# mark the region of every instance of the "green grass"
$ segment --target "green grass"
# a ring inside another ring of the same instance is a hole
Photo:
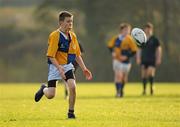
[[[153,96],[148,95],[146,96],[140,96],[142,88],[139,84],[128,83],[125,89],[126,96],[122,99],[118,99],[114,97],[114,85],[111,83],[98,83],[80,84],[77,86],[77,90],[76,113],[77,119],[71,120],[66,119],[66,115],[67,111],[68,101],[64,99],[63,92],[64,94],[64,89],[62,85],[57,86],[57,96],[52,100],[47,100],[44,96],[39,103],[34,103],[34,94],[39,87],[39,84],[27,84],[0,84],[0,127],[180,127],[180,84],[165,83],[161,84],[156,84],[155,95]]]

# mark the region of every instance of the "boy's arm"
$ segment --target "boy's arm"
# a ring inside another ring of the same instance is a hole
[[[115,37],[114,37],[108,42],[107,47],[112,54],[114,46],[115,41]]]
[[[161,46],[158,46],[156,50],[156,65],[160,65],[161,63],[162,54],[162,50]]]
[[[139,49],[136,54],[136,62],[139,66],[141,63],[141,52],[142,52],[140,48]]]
[[[132,57],[137,53],[138,49],[138,48],[135,41],[131,38],[130,40],[130,44],[128,45],[130,45],[131,53],[130,52],[129,57]]]
[[[81,56],[77,56],[76,59],[77,64],[78,63],[81,68],[83,72],[86,77],[87,80],[91,80],[92,79],[92,75],[91,72],[87,69]]]
[[[48,57],[49,59],[52,63],[58,70],[60,74],[63,79],[66,79],[64,70],[62,66],[60,65],[59,64],[56,59],[57,58],[52,57]]]
[[[128,59],[128,57],[124,55],[121,54],[121,52],[120,48],[116,47],[115,47],[112,53],[113,60],[114,59],[118,59],[120,61],[124,61]]]
[[[60,74],[63,79],[66,79],[66,76],[65,78],[63,67],[60,65],[59,64],[55,57],[56,54],[58,49],[58,45],[59,41],[58,43],[59,38],[58,33],[53,33],[51,34],[50,35],[48,41],[48,48],[46,56],[48,57],[48,58],[52,63],[58,70]]]

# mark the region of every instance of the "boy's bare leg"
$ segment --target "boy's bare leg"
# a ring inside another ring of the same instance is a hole
[[[74,79],[68,79],[67,81],[69,89],[69,108],[68,117],[71,118],[75,118],[74,112],[74,108],[76,99],[76,83]]]

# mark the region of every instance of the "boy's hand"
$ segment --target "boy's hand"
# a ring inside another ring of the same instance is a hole
[[[156,62],[156,66],[159,66],[161,64],[161,60],[159,59],[157,59]]]
[[[120,61],[125,61],[129,58],[127,56],[121,55],[119,58]]]
[[[84,69],[83,72],[87,80],[91,80],[92,78],[92,74],[88,69]]]
[[[136,61],[136,62],[139,66],[141,63],[141,59],[137,58]]]
[[[61,66],[59,66],[58,70],[60,74],[63,79],[66,79],[65,72],[64,73],[64,68]]]

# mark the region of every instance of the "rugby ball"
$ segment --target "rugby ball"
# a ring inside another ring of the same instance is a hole
[[[142,47],[146,45],[147,39],[145,32],[141,29],[139,28],[133,28],[131,32],[131,35],[135,41],[138,46]]]

